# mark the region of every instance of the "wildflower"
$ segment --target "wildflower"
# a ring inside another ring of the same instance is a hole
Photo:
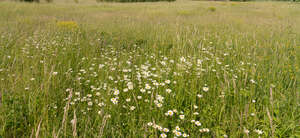
[[[146,84],[145,87],[147,90],[151,89],[151,86],[148,84]]]
[[[202,60],[198,59],[197,60],[197,64],[202,64]]]
[[[207,132],[211,131],[207,128],[203,128],[201,129],[198,130],[202,133],[205,132],[209,133]]]
[[[114,91],[114,95],[118,95],[119,94],[119,90],[115,89]]]
[[[176,130],[175,135],[179,137],[180,135],[181,137],[181,132],[177,131]]]
[[[172,110],[170,110],[165,114],[168,116],[173,116],[173,114],[174,114]]]
[[[248,135],[248,134],[250,131],[248,129],[244,129],[244,133]]]
[[[131,111],[135,109],[134,105],[133,107],[132,105],[130,108]]]
[[[98,68],[100,69],[104,67],[106,65],[100,64],[99,64]]]
[[[58,72],[53,72],[52,75],[54,75],[54,76],[58,74]]]
[[[184,115],[179,115],[179,118],[183,120],[185,117]]]
[[[272,84],[271,83],[271,87],[274,88],[276,87],[276,85]]]
[[[181,57],[180,60],[181,62],[185,62],[187,60],[183,57]]]
[[[163,132],[160,136],[163,138],[166,138],[168,136],[164,133]]]
[[[170,84],[171,81],[170,80],[166,80],[165,82],[166,84]]]
[[[102,101],[101,103],[98,104],[99,107],[101,107],[105,105]]]
[[[171,93],[172,90],[170,89],[166,89],[167,94],[168,93]]]
[[[179,131],[180,129],[179,125],[178,127],[177,125],[175,128],[176,131]]]
[[[156,104],[157,106],[157,107],[161,108],[159,107],[162,107],[162,104],[160,103]]]
[[[92,102],[88,102],[88,105],[91,106],[94,104]]]
[[[158,99],[161,103],[163,100],[165,98],[160,95],[157,95],[156,97],[157,101]]]
[[[258,129],[256,129],[253,131],[260,135],[263,134],[263,131]]]
[[[133,88],[133,83],[132,82],[128,82],[127,85],[129,90],[132,90]]]
[[[161,131],[162,131],[163,128],[161,126],[157,125],[157,129]]]
[[[197,126],[201,126],[201,123],[198,121],[196,121],[195,124]]]
[[[203,91],[206,92],[210,89],[207,87],[203,87]]]
[[[140,89],[141,94],[142,93],[146,92],[146,90],[144,89]]]
[[[147,124],[148,126],[152,126],[154,124],[152,122],[148,122]]]
[[[185,137],[189,137],[189,135],[185,133],[183,133],[182,136]]]
[[[111,98],[111,102],[113,102],[113,104],[117,104],[118,102],[117,98]]]
[[[167,133],[168,131],[169,133],[169,129],[168,128],[164,128],[163,131]]]
[[[198,99],[199,98],[202,98],[204,96],[200,94],[197,94]]]

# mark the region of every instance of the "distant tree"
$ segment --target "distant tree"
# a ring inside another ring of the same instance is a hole
[[[163,1],[172,2],[177,0],[95,0],[98,2],[103,2],[101,1],[110,2],[154,2]]]

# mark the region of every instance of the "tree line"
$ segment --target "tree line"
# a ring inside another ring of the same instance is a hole
[[[98,2],[151,2],[166,1],[171,2],[173,1],[177,1],[175,0],[95,0]],[[39,0],[17,0],[15,1],[26,2],[35,2],[39,3],[41,1]],[[270,0],[273,1],[289,1],[296,2],[300,2],[300,0]],[[228,0],[230,1],[243,1],[241,2],[250,1],[257,1],[255,0]],[[54,1],[52,0],[44,0],[49,3]],[[80,2],[78,0],[74,0],[75,4],[76,3]],[[225,1],[227,1],[227,0],[223,0]],[[222,1],[224,1],[222,0],[220,0]]]
[[[177,1],[175,0],[95,0],[98,2],[150,2],[165,1],[171,2],[173,1]],[[15,1],[26,2],[35,2],[39,3],[41,1],[39,0],[17,0]],[[54,1],[52,0],[44,0],[49,3]],[[80,2],[78,0],[74,0],[75,4],[76,3]]]

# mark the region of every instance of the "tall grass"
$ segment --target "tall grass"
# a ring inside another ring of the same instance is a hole
[[[213,5],[207,2],[185,2],[146,4],[130,4],[76,5],[38,5],[7,3],[0,5],[0,26],[0,90],[1,94],[0,119],[0,136],[5,137],[166,137],[182,136],[197,137],[299,137],[299,95],[296,76],[299,70],[296,48],[299,44],[298,20],[289,21],[299,17],[300,8],[293,4],[271,3],[213,3],[217,10],[213,12],[206,10]],[[66,11],[62,17],[62,11]],[[10,18],[12,14],[16,18]],[[276,12],[280,8],[280,13]]]

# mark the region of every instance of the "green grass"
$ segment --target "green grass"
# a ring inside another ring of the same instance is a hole
[[[191,137],[253,137],[300,137],[299,89],[296,84],[299,71],[300,21],[300,5],[295,3],[269,2],[210,2],[188,1],[145,3],[94,3],[90,1],[82,4],[66,3],[38,4],[0,2],[0,91],[1,95],[0,118],[0,137],[111,137],[158,137],[163,133],[171,137],[175,136],[174,130],[178,125],[180,134],[187,134]],[[165,133],[160,127],[170,129]],[[201,126],[195,125],[196,120],[200,122]],[[173,116],[167,116],[168,110]],[[184,115],[184,119],[180,119],[180,115]],[[257,134],[257,129],[263,133]],[[119,101],[114,105],[113,100]]]

